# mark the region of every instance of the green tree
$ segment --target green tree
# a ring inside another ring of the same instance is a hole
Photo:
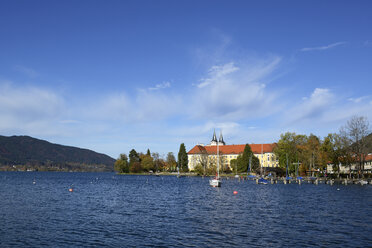
[[[152,157],[150,156],[152,155],[146,155],[148,154],[144,155],[144,154],[140,156],[141,164],[142,167],[144,171],[147,171],[154,170],[154,162]]]
[[[230,166],[232,170],[232,173],[233,171],[236,175],[237,173],[237,159],[233,159],[231,160],[230,161]]]
[[[128,173],[129,171],[129,169],[128,158],[126,154],[120,154],[120,156],[116,161],[114,165],[114,169],[119,173]]]
[[[279,164],[281,168],[286,169],[287,161],[287,155],[288,157],[288,165],[289,173],[292,173],[296,171],[296,167],[294,163],[305,161],[309,161],[305,153],[305,147],[307,140],[307,135],[298,135],[295,133],[288,132],[280,135],[281,137],[277,144],[277,146],[274,150],[276,157],[279,158]]]
[[[188,171],[188,158],[185,146],[183,142],[180,146],[179,152],[178,155],[178,165],[181,171],[186,172]]]
[[[138,153],[134,150],[136,149],[132,149],[129,154],[129,165],[132,166],[134,162],[140,162],[140,158]]]
[[[238,173],[247,172],[248,170],[249,164],[250,158],[251,160],[251,171],[253,171],[257,172],[259,168],[259,159],[255,156],[254,155],[249,144],[246,144],[246,145],[242,154],[240,154],[237,158],[237,167]]]
[[[147,151],[146,155],[148,156],[151,156],[150,150],[148,148]]]

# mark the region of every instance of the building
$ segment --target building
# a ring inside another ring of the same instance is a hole
[[[359,163],[360,162],[356,161],[349,166],[340,164],[340,174],[349,174],[350,172],[353,174],[357,174],[358,172],[359,167]],[[371,173],[372,171],[372,153],[369,154],[364,157],[364,173]],[[327,166],[327,173],[333,174],[338,172],[334,170],[334,166],[332,163],[328,163]]]
[[[230,163],[231,160],[236,159],[239,155],[243,153],[246,144],[238,145],[226,145],[223,139],[222,131],[218,140],[217,139],[215,131],[214,131],[212,139],[209,145],[204,145],[200,144],[193,147],[188,153],[188,166],[189,170],[194,170],[195,166],[200,165],[209,167],[210,166],[216,164],[217,156],[217,143],[218,145],[221,166],[231,168]],[[275,155],[273,151],[276,145],[275,142],[271,144],[250,144],[251,149],[253,153],[259,160],[262,167],[279,167],[279,162]]]

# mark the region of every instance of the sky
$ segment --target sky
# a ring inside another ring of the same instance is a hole
[[[187,151],[199,143],[209,144],[214,130],[223,133],[226,144],[265,143],[278,142],[282,133],[314,134],[322,138],[329,133],[337,132],[352,116],[365,116],[372,122],[372,1],[276,1],[188,1],[137,1],[51,0],[42,1],[0,0],[0,135],[27,135],[55,143],[91,149],[115,158],[134,149],[139,152],[150,150],[164,156],[170,151],[177,155],[181,143],[185,143]]]

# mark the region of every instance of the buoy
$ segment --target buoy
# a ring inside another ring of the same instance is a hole
[[[73,192],[73,188],[69,188],[69,192]]]
[[[235,195],[239,193],[236,191],[233,192],[234,196]]]

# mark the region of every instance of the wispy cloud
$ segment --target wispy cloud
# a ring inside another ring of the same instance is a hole
[[[211,66],[213,67],[209,69],[208,73],[208,77],[206,78],[200,79],[201,83],[195,85],[199,88],[202,88],[207,86],[219,80],[223,80],[223,78],[227,75],[239,70],[239,68],[235,66],[233,62],[232,62],[219,66]]]
[[[172,87],[171,86],[171,83],[169,82],[164,82],[160,84],[156,84],[155,87],[150,87],[147,89],[151,91],[158,90],[168,88]]]
[[[346,42],[335,42],[337,43],[333,43],[329,45],[316,47],[312,47],[302,48],[300,51],[304,52],[322,50],[326,50],[339,46],[346,44]]]
[[[316,88],[309,97],[303,97],[301,103],[297,104],[291,108],[285,113],[287,122],[292,123],[302,123],[310,121],[319,121],[323,117],[325,112],[332,106],[335,101],[335,96],[329,89],[323,88]]]
[[[35,70],[24,66],[19,65],[15,65],[17,66],[14,66],[14,70],[23,74],[31,78],[34,78],[38,76],[39,75]]]
[[[369,98],[369,96],[361,96],[363,97],[352,98],[348,98],[347,100],[354,103],[359,103],[363,101],[364,101],[364,100]]]
[[[254,63],[245,64],[241,63],[238,65],[232,62],[225,64],[212,67],[208,72],[208,76],[200,80],[200,84],[196,84],[195,92],[191,97],[191,116],[198,118],[228,119],[233,120],[244,119],[248,119],[253,116],[260,116],[269,114],[276,109],[274,102],[277,93],[270,91],[264,82],[270,77],[272,73],[279,65],[281,57],[273,57],[265,60],[259,60]]]
[[[33,129],[30,127],[41,127],[42,124],[50,123],[58,118],[64,107],[64,100],[57,94],[49,90],[33,87],[17,87],[10,83],[0,83],[0,113],[1,119],[0,126],[0,130],[7,129],[18,130],[22,131],[28,129],[28,131],[32,130],[38,132],[46,131],[41,129],[39,130]]]

